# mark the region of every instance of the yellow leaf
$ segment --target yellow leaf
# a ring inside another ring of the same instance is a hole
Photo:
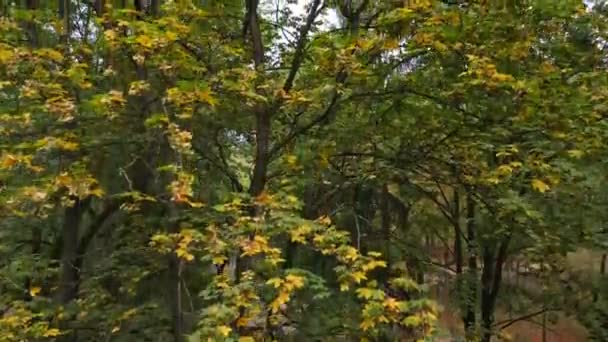
[[[9,61],[14,60],[14,55],[15,55],[13,51],[8,49],[1,49],[0,52],[0,63],[4,64],[5,63]]]
[[[38,54],[42,57],[45,57],[55,62],[62,62],[64,57],[62,53],[56,50],[52,49],[45,49],[47,48],[38,50]]]
[[[287,164],[292,168],[297,166],[297,156],[293,155],[288,155],[286,158]]]
[[[254,237],[254,241],[262,245],[266,245],[268,244],[268,240],[263,236],[261,235],[257,235]]]
[[[220,265],[225,263],[224,262],[228,259],[225,256],[221,255],[219,256],[214,256],[212,259],[212,263],[216,265]]]
[[[199,101],[204,102],[213,107],[217,102],[216,98],[214,97],[213,96],[212,92],[208,90],[197,91],[197,93]]]
[[[254,338],[249,336],[242,336],[244,337],[239,337],[239,342],[255,342]]]
[[[153,46],[153,39],[146,35],[141,35],[136,38],[136,42],[140,45],[145,48],[152,48]]]
[[[273,313],[277,313],[281,307],[283,305],[289,301],[290,295],[289,293],[284,291],[280,291],[277,297],[271,304],[271,308]]]
[[[375,326],[375,323],[370,319],[364,319],[360,324],[360,328],[364,331],[366,331]]]
[[[293,288],[298,289],[304,286],[304,278],[300,276],[290,274],[288,275],[287,275],[285,280],[293,286]]]
[[[222,325],[217,328],[218,332],[221,336],[226,337],[229,335],[232,330],[229,326],[223,325]]]
[[[368,263],[362,266],[363,271],[367,272],[376,268],[384,268],[388,266],[384,260],[373,260]]]
[[[112,328],[111,333],[115,333],[119,331],[120,331],[120,327],[118,326],[116,326]]]
[[[255,200],[259,203],[262,204],[270,204],[272,201],[272,196],[271,196],[265,192],[262,192],[261,194],[257,196]]]
[[[96,188],[90,191],[91,196],[92,195],[100,198],[104,195],[104,191],[100,188]]]
[[[399,48],[399,41],[396,39],[388,39],[384,41],[383,46],[384,49],[389,50],[395,49]]]
[[[298,198],[297,197],[292,195],[288,195],[286,199],[290,202],[290,203],[295,204],[298,202]]]
[[[359,258],[359,254],[357,249],[351,246],[349,246],[343,256],[346,260],[350,261],[354,261],[358,259]]]
[[[39,287],[31,287],[29,291],[29,293],[32,297],[36,297],[41,291],[41,288]]]
[[[498,174],[504,176],[510,175],[513,171],[512,167],[508,165],[500,165],[497,169]]]
[[[358,271],[353,273],[352,274],[352,278],[356,281],[354,282],[359,283],[363,280],[366,280],[367,278],[367,277],[364,272]]]
[[[312,229],[309,225],[305,224],[291,231],[291,241],[294,242],[305,243],[306,241],[306,236],[312,232]]]
[[[374,289],[366,288],[360,288],[356,290],[356,292],[359,298],[368,299],[370,299],[373,295],[375,290]]]
[[[420,325],[421,321],[422,321],[420,317],[414,316],[408,316],[401,322],[404,326],[413,327]]]
[[[104,32],[104,36],[106,40],[111,41],[115,40],[117,37],[117,33],[113,30],[105,30]]]
[[[17,157],[14,156],[10,154],[6,154],[2,159],[2,160],[0,163],[0,168],[7,168],[5,169],[11,168],[16,165],[18,161]]]
[[[488,177],[486,180],[487,183],[492,184],[499,184],[501,180],[496,177]]]
[[[330,224],[331,226],[331,220],[326,214],[325,216],[319,217],[317,220],[318,223],[329,226]]]
[[[531,183],[533,189],[539,192],[543,193],[550,189],[549,185],[547,184],[543,181],[539,179],[533,179]]]
[[[444,44],[441,42],[437,40],[435,40],[433,44],[433,46],[438,52],[442,53],[448,50],[448,47]]]
[[[276,288],[279,288],[283,282],[283,280],[277,277],[273,278],[272,278],[267,281],[266,284],[271,285],[272,285]]]
[[[244,327],[248,325],[250,320],[250,318],[246,317],[242,317],[238,319],[236,324],[238,328],[239,327]]]
[[[391,297],[387,297],[384,301],[383,304],[386,308],[390,310],[397,311],[399,310],[399,303],[395,298]]]
[[[567,152],[570,157],[577,158],[577,159],[582,157],[584,154],[584,152],[580,150],[569,150]]]
[[[51,329],[46,330],[43,335],[45,337],[55,337],[60,335],[61,334],[60,330],[55,328],[51,328]]]

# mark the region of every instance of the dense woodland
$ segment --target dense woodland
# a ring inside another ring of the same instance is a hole
[[[575,322],[584,330],[583,340],[608,341],[608,277],[605,272],[608,249],[608,5],[578,0],[435,1],[359,0],[0,0],[0,341],[196,342],[201,341],[517,341],[513,328],[525,323],[543,326],[542,341],[559,341],[550,332],[560,320]],[[456,317],[448,328],[444,317]]]

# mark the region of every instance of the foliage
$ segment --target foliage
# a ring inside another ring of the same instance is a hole
[[[0,279],[0,338],[9,341],[147,340],[202,341],[309,340],[429,340],[441,333],[437,318],[441,311],[431,292],[449,286],[457,295],[446,309],[461,314],[465,337],[486,342],[510,324],[494,317],[506,303],[500,288],[511,287],[521,271],[508,269],[511,262],[541,263],[529,280],[544,287],[551,296],[517,291],[522,313],[538,306],[577,315],[595,335],[602,336],[596,315],[602,315],[602,301],[594,301],[590,312],[572,310],[571,299],[604,298],[566,263],[568,253],[589,249],[605,251],[605,165],[607,79],[605,69],[606,16],[604,8],[579,1],[472,2],[428,1],[381,2],[311,0],[296,9],[290,1],[64,1],[1,4],[0,37]],[[564,276],[574,287],[559,289]]]

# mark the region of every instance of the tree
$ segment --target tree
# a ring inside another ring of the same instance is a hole
[[[601,317],[601,295],[568,265],[568,253],[591,249],[605,252],[603,196],[606,77],[604,71],[605,16],[601,7],[588,8],[580,1],[507,3],[426,1],[402,2],[308,0],[300,12],[282,1],[62,1],[1,3],[0,40],[0,127],[1,303],[0,335],[9,341],[156,340],[162,341],[333,339],[411,340],[439,335],[433,291],[447,284],[456,294],[446,309],[460,313],[464,338],[489,341],[507,327],[546,312],[575,313],[602,337],[596,317]],[[552,295],[543,296],[513,283],[521,271],[508,267],[513,259],[542,264],[529,281],[544,285]],[[496,317],[505,304],[504,287],[515,288],[522,303],[521,317]],[[596,304],[593,313],[571,311],[570,299]],[[334,28],[323,18],[338,17]],[[574,287],[561,289],[565,276]]]

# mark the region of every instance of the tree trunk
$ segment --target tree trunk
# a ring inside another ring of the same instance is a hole
[[[460,195],[457,189],[454,193],[453,223],[454,231],[454,256],[456,271],[458,278],[462,274],[463,268],[463,261],[462,238],[462,231],[460,219]]]
[[[390,250],[391,242],[391,226],[390,199],[390,195],[387,184],[383,184],[380,196],[381,227],[383,242],[384,256],[387,266],[383,271],[381,279],[387,285],[390,276],[391,258],[391,248]]]
[[[490,342],[493,335],[492,327],[494,320],[494,313],[497,299],[502,279],[502,272],[507,256],[508,247],[510,242],[510,235],[503,239],[500,243],[496,256],[494,250],[496,246],[493,244],[487,244],[484,246],[483,257],[482,284],[481,310],[482,336],[481,342]]]
[[[466,207],[467,211],[466,216],[467,238],[468,270],[465,285],[466,290],[465,295],[465,311],[463,321],[468,341],[472,339],[475,333],[476,319],[477,293],[477,268],[478,270],[477,261],[476,228],[475,218],[476,204],[471,193],[467,190],[466,201]]]
[[[82,200],[75,198],[74,205],[65,209],[64,220],[62,228],[62,240],[61,267],[59,288],[57,296],[58,303],[65,304],[77,298],[78,289],[80,280],[80,270],[78,263],[78,251],[80,223],[84,212],[88,204],[89,200]]]
[[[159,14],[160,10],[160,0],[151,0],[149,13],[153,16],[157,16]]]
[[[105,9],[105,4],[106,0],[95,0],[94,6],[97,16],[101,17],[102,16]]]
[[[268,154],[270,142],[271,128],[271,124],[270,115],[261,108],[256,114],[256,156],[252,179],[249,190],[249,194],[253,197],[259,196],[264,190],[267,182]]]
[[[172,254],[169,258],[168,280],[170,300],[170,308],[172,320],[172,330],[174,342],[180,342],[184,341],[183,317],[182,302],[181,279],[182,268],[183,264],[176,255]]]

